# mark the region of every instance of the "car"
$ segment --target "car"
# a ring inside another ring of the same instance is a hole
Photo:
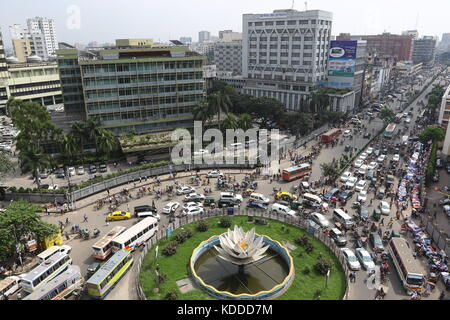
[[[361,269],[361,266],[357,258],[352,250],[348,248],[342,248],[341,250],[342,254],[348,265],[351,270],[356,271]]]
[[[328,227],[329,226],[329,222],[325,217],[325,216],[319,213],[314,213],[316,212],[312,213],[311,212],[310,219],[312,220],[319,225],[324,228]]]
[[[163,206],[162,213],[167,214],[175,213],[178,208],[179,208],[180,204],[177,202],[169,202],[164,207]]]
[[[100,164],[99,167],[99,171],[102,172],[107,172],[107,165],[103,163],[104,164]]]
[[[260,193],[251,193],[249,197],[249,202],[259,202],[268,205],[270,203],[270,199],[264,195]]]
[[[404,113],[403,113],[402,117],[406,118],[408,115],[408,113],[406,112]]]
[[[346,130],[345,132],[344,130],[343,136],[346,137],[351,137],[352,135],[352,134],[351,130]]]
[[[220,200],[232,200],[239,203],[242,203],[243,199],[242,195],[240,194],[236,194],[233,192],[221,192],[220,195]]]
[[[411,117],[410,119],[409,117],[405,119],[405,123],[408,124],[411,122]]]
[[[192,193],[185,195],[184,202],[196,202],[203,201],[205,199],[205,195],[197,193]]]
[[[85,170],[83,166],[79,166],[77,169],[77,174],[79,175],[83,175],[85,172]]]
[[[338,195],[338,199],[343,201],[347,201],[352,196],[354,192],[353,190],[348,189],[343,191]]]
[[[193,193],[195,192],[195,188],[194,188],[190,186],[180,186],[177,190],[177,192],[176,190],[177,195],[188,194]]]
[[[39,178],[44,179],[46,179],[48,177],[48,173],[49,172],[45,171],[39,174]]]
[[[366,160],[368,156],[368,154],[366,153],[362,153],[359,157],[359,159],[364,160]]]
[[[400,155],[399,154],[395,154],[393,157],[392,161],[397,162],[400,160]]]
[[[384,250],[384,246],[381,237],[377,234],[379,233],[371,233],[369,237],[369,240],[372,246],[374,252],[383,252]]]
[[[56,184],[52,186],[50,186],[49,185],[48,190],[58,190],[59,188],[60,187]]]
[[[371,137],[371,133],[367,132],[363,135],[364,140],[365,139],[370,139]]]
[[[69,166],[68,171],[69,176],[73,176],[77,173],[76,172],[74,167],[70,167]]]
[[[183,210],[191,207],[203,207],[203,204],[199,202],[187,202],[187,203],[183,205]]]
[[[450,212],[450,205],[445,205],[443,206],[443,210],[448,216]]]
[[[348,179],[352,177],[352,173],[347,171],[348,172],[345,172],[341,175],[340,180],[340,181],[344,183],[348,181]]]
[[[368,166],[366,165],[362,165],[359,169],[358,167],[357,174],[361,176],[365,176],[367,172]]]
[[[92,174],[97,172],[97,168],[96,165],[90,165],[89,168],[89,172]]]
[[[348,180],[345,185],[346,188],[352,189],[354,188],[356,183],[358,180],[358,178],[356,177],[352,177],[349,179]]]
[[[65,173],[63,168],[58,168],[56,174],[58,179],[59,178],[65,178]]]
[[[439,177],[440,179],[439,172],[436,170],[432,178],[433,182],[439,182]]]
[[[88,279],[89,278],[99,270],[101,266],[101,263],[97,262],[95,262],[91,264],[87,269],[86,279]]]
[[[347,240],[344,236],[344,235],[340,230],[336,228],[332,228],[330,231],[330,237],[333,239],[337,246],[341,247],[346,245],[347,244]]]
[[[272,213],[283,214],[291,216],[295,216],[296,214],[296,212],[287,206],[278,203],[274,203],[272,206],[271,211]]]
[[[294,201],[295,201],[299,198],[297,196],[288,192],[278,192],[275,197],[276,200]]]
[[[219,172],[221,171],[216,170],[208,172],[207,177],[212,178],[223,178],[223,173]]]
[[[351,121],[352,124],[354,124],[358,125],[362,123],[360,119],[356,118],[352,118]]]
[[[203,154],[208,154],[209,152],[208,150],[204,149],[200,149],[196,151],[194,151],[193,155],[196,156],[205,155]]]
[[[364,269],[369,270],[374,270],[375,266],[375,264],[371,256],[368,252],[368,251],[363,248],[358,248],[355,250],[355,254]]]
[[[107,219],[107,221],[111,221],[126,220],[131,219],[132,215],[131,212],[125,211],[115,211],[113,212],[108,214]]]
[[[361,167],[364,163],[364,161],[360,159],[359,159],[355,161],[354,166],[356,168],[357,168]]]
[[[369,156],[370,155],[374,152],[374,149],[370,147],[366,150],[366,152]]]
[[[367,191],[368,190],[361,190],[358,195],[357,197],[357,201],[361,203],[365,203],[367,199],[368,194]]]
[[[182,213],[185,215],[194,215],[205,212],[203,211],[205,210],[201,207],[191,207],[183,210]]]
[[[302,191],[306,192],[310,192],[311,190],[310,184],[308,182],[304,181],[301,181],[299,185]]]
[[[332,197],[336,197],[339,193],[341,191],[337,188],[335,188],[331,190],[322,196],[322,199],[325,201],[330,201]]]
[[[381,155],[377,158],[377,161],[381,163],[385,161],[386,157],[387,156],[383,154]]]
[[[381,201],[379,205],[379,209],[381,210],[382,215],[389,216],[391,209],[389,203],[385,201]]]
[[[447,164],[446,166],[446,170],[449,175],[450,173],[450,164]]]
[[[247,203],[247,207],[250,208],[254,208],[266,210],[268,209],[268,205],[264,203],[253,201],[251,201]]]
[[[370,162],[368,166],[368,170],[374,170],[378,167],[378,163],[376,162]]]
[[[241,203],[242,202],[235,198],[229,198],[227,199],[220,199],[218,202],[218,207],[221,208],[226,207],[230,207],[239,206]]]
[[[375,149],[373,153],[374,153],[374,155],[378,157],[380,154],[380,150],[379,149]]]
[[[367,185],[367,181],[365,180],[361,180],[356,184],[355,189],[358,193],[359,192],[363,191],[366,187]]]
[[[369,219],[369,210],[365,207],[360,207],[358,210],[358,216],[359,216],[361,220],[366,221],[370,220]]]
[[[442,159],[437,159],[436,162],[436,167],[439,168],[443,168],[443,163]]]
[[[143,206],[138,206],[134,207],[134,216],[139,219],[142,219],[148,217],[153,217],[160,221],[160,216],[157,212],[157,210],[155,207],[147,205],[141,205]]]

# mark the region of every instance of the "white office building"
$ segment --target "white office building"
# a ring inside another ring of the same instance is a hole
[[[42,17],[34,17],[36,18],[27,19],[27,24],[28,30],[31,35],[34,45],[35,54],[43,58],[44,60],[48,59],[49,55],[55,55],[55,53],[58,48],[58,43],[56,35],[56,29],[54,20]]]
[[[243,14],[242,72],[243,76],[247,81],[242,92],[258,97],[273,97],[284,103],[287,109],[294,110],[299,110],[308,103],[311,91],[318,83],[326,80],[330,38],[331,38],[332,12],[317,10],[301,11],[289,10],[276,10],[272,13],[266,14]]]
[[[215,43],[214,52],[214,63],[216,64],[218,73],[222,75],[230,73],[233,76],[242,75],[242,40],[236,40],[230,42],[220,41]]]
[[[209,31],[200,31],[199,34],[199,43],[201,43],[211,41],[211,35]]]

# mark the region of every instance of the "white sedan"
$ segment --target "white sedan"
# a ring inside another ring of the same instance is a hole
[[[356,183],[358,179],[356,177],[352,177],[349,179],[348,180],[345,185],[347,189],[352,189],[354,188]]]
[[[195,193],[191,193],[186,195],[184,201],[186,202],[201,201],[205,200],[205,196],[202,194]]]
[[[411,122],[411,118],[406,118],[405,123],[409,124]]]
[[[368,165],[368,169],[371,170],[375,170],[377,168],[378,164],[377,162],[372,162]]]
[[[400,155],[399,154],[395,154],[393,157],[393,161],[396,162],[398,162],[400,159]]]
[[[366,150],[366,152],[369,156],[370,155],[374,152],[374,149],[370,147]]]
[[[195,188],[188,186],[181,186],[181,187],[177,189],[177,195],[188,194],[195,192]]]
[[[365,180],[360,180],[356,185],[355,190],[358,192],[360,192],[364,190],[367,184],[367,181]]]
[[[379,205],[380,210],[383,215],[389,215],[391,210],[389,203],[385,201],[381,201]]]
[[[347,248],[342,248],[341,251],[345,260],[346,260],[348,265],[351,270],[360,270],[361,268],[361,266],[356,256],[351,249]]]
[[[162,212],[166,214],[168,214],[175,213],[175,211],[179,208],[180,204],[177,202],[170,202],[163,207]]]
[[[366,153],[362,153],[359,157],[359,159],[364,160],[366,160],[368,156],[368,154]]]
[[[354,167],[359,168],[364,164],[364,161],[360,159],[359,159],[355,161],[354,166]]]
[[[223,173],[221,173],[221,172],[217,170],[218,171],[212,171],[208,172],[207,176],[210,178],[220,178],[218,177],[222,178],[223,177]]]
[[[194,207],[203,207],[203,204],[201,203],[193,202],[190,202],[186,203],[183,207],[183,209],[186,209]]]
[[[344,183],[348,181],[348,179],[352,176],[351,172],[344,172],[340,178],[340,181]]]
[[[77,174],[79,175],[83,175],[85,172],[85,170],[83,166],[79,166],[77,169]]]
[[[204,209],[200,207],[190,207],[192,208],[188,208],[184,210],[183,209],[183,214],[186,215],[193,215],[198,214],[204,212]]]
[[[365,203],[367,199],[368,194],[367,191],[368,190],[363,190],[358,193],[357,201],[361,203]]]
[[[319,225],[324,228],[328,227],[329,226],[329,222],[325,217],[325,216],[319,213],[312,213],[311,216],[311,220],[312,220]]]
[[[363,267],[367,270],[372,270],[375,268],[375,264],[372,259],[369,253],[363,248],[358,248],[354,251],[356,251],[356,255]]]
[[[380,163],[385,161],[386,157],[386,155],[380,155],[377,160],[379,163],[380,161]]]

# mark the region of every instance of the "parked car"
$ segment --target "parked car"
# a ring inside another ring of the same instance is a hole
[[[356,256],[359,260],[364,269],[368,270],[372,270],[375,268],[375,264],[367,250],[366,250],[363,248],[358,248],[355,250],[355,254]]]
[[[223,178],[223,173],[219,172],[221,171],[216,170],[208,172],[207,176],[210,178]]]
[[[89,168],[89,172],[92,174],[97,172],[97,168],[96,165],[90,165]]]
[[[76,175],[76,172],[74,167],[69,167],[68,169],[68,173],[70,177]]]
[[[450,163],[446,165],[446,170],[449,175],[450,173]]]
[[[107,172],[107,165],[103,163],[104,164],[100,164],[99,167],[99,171],[103,173],[103,172]]]
[[[356,256],[352,250],[348,248],[342,248],[341,250],[342,254],[348,265],[350,269],[356,271],[361,269],[361,266]]]
[[[378,233],[371,233],[369,237],[369,240],[373,248],[373,251],[377,252],[381,252],[384,251],[384,248],[382,240]]]
[[[175,213],[178,208],[179,208],[180,204],[177,202],[169,202],[163,207],[162,211],[164,214],[168,214]]]
[[[439,177],[440,179],[439,172],[436,170],[434,174],[432,179],[434,183],[435,182],[439,182]]]
[[[310,218],[312,220],[319,225],[324,228],[328,227],[329,226],[329,222],[325,217],[325,216],[319,213],[311,213]]]
[[[77,169],[77,174],[79,175],[83,175],[85,172],[85,170],[83,166],[79,166]]]

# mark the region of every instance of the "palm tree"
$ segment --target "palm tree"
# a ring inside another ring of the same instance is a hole
[[[223,125],[224,125],[224,129],[231,129],[235,130],[238,129],[238,122],[235,116],[231,113],[227,113]]]
[[[101,134],[101,122],[98,118],[94,117],[96,118],[89,118],[85,121],[84,125],[84,129],[85,135],[88,139],[94,142],[95,148],[97,151],[98,147],[98,138]]]
[[[219,131],[221,127],[221,113],[223,112],[228,113],[229,108],[231,105],[231,100],[229,95],[225,92],[215,92],[208,97],[208,101],[211,109],[212,114],[217,114],[218,116],[219,127]]]
[[[253,128],[252,120],[249,114],[245,113],[241,115],[240,116],[238,120],[238,127],[243,130],[246,131],[252,128]]]
[[[44,170],[50,166],[50,160],[48,154],[44,153],[42,149],[35,145],[30,145],[27,149],[20,151],[19,156],[20,166],[22,173],[31,173],[39,189],[40,185],[38,177],[40,171]]]
[[[98,147],[98,151],[105,154],[109,154],[113,151],[114,151],[117,146],[117,139],[115,135],[109,130],[102,128],[101,128],[98,133],[97,139]]]
[[[203,99],[194,107],[192,112],[195,120],[199,120],[202,121],[202,126],[209,119],[212,117],[210,105],[209,105],[207,100]]]
[[[59,141],[62,147],[63,154],[69,159],[70,163],[78,154],[80,149],[80,145],[73,134],[62,134],[60,137]]]

